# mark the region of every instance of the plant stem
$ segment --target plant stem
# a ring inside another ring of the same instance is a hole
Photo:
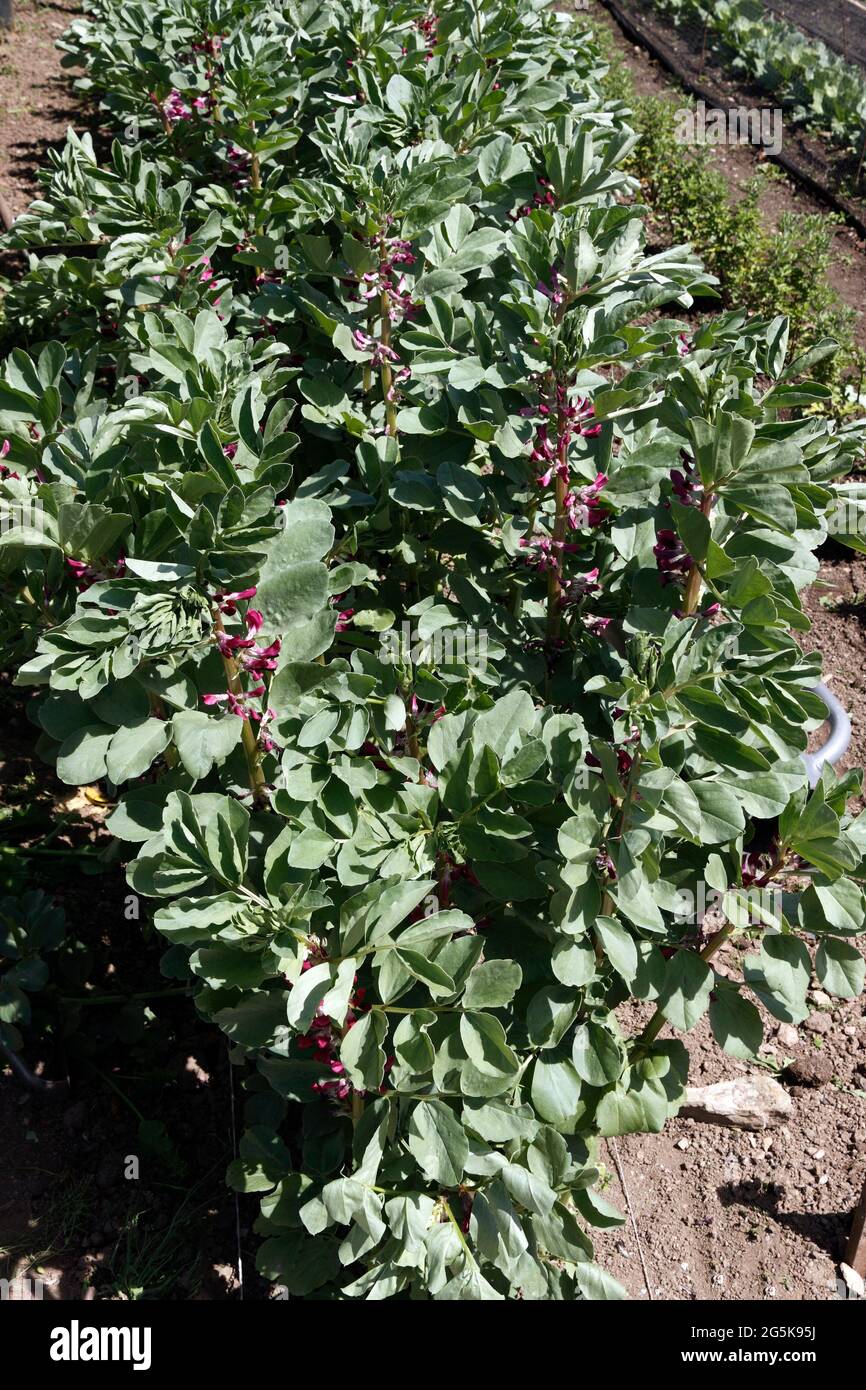
[[[566,512],[565,501],[568,490],[567,480],[558,471],[555,481],[555,516],[553,533],[554,553],[551,567],[548,572],[547,619],[547,639],[550,644],[559,638],[562,624],[562,545],[566,532]]]
[[[477,1267],[477,1262],[473,1253],[466,1240],[463,1232],[451,1208],[449,1200],[445,1197],[444,1202],[445,1209],[449,1219],[454,1227],[460,1242],[466,1254],[473,1266]]]
[[[702,582],[702,575],[699,565],[693,561],[688,577],[684,597],[684,615],[689,616],[693,615],[697,607],[700,595]],[[701,515],[708,517],[712,506],[713,498],[711,492],[705,492],[700,505]]]
[[[567,450],[568,446],[567,422],[557,408],[558,401],[557,380],[552,369],[548,376],[550,417],[553,418],[555,412],[557,435],[555,485],[555,512],[552,536],[553,548],[547,586],[547,641],[549,645],[559,638],[562,624],[562,584],[563,548],[567,524],[566,501],[569,483]]]
[[[260,806],[267,803],[267,786],[261,766],[258,740],[248,717],[245,714],[242,718],[242,742],[248,769],[248,779],[255,805]],[[223,655],[222,659],[229,691],[240,698],[244,693],[238,667],[233,658]],[[215,608],[213,616],[214,628],[218,635],[224,635],[225,631],[220,611]]]
[[[397,434],[397,415],[396,404],[391,398],[393,387],[393,374],[391,364],[384,355],[380,369],[381,383],[385,405],[386,425],[386,433],[394,438]],[[391,337],[390,298],[387,292],[383,290],[380,295],[380,342],[384,349],[390,348]]]

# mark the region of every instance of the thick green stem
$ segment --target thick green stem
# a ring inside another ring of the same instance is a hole
[[[371,361],[367,361],[364,366],[363,371],[363,390],[365,394],[369,393],[372,387],[373,381],[373,370]],[[372,338],[375,328],[375,313],[371,311],[367,320],[367,334],[369,338]]]
[[[567,522],[566,503],[568,483],[563,470],[563,476],[558,470],[555,481],[555,518],[552,536],[554,552],[548,575],[547,614],[547,639],[550,644],[560,637],[562,622],[562,563],[563,551],[562,544],[565,538]],[[557,454],[560,459],[565,449],[561,447]]]
[[[685,590],[683,610],[685,616],[693,615],[697,607],[700,596],[702,583],[702,576],[700,568],[694,561],[689,573]],[[712,506],[713,498],[711,492],[705,492],[700,505],[700,510],[703,516],[708,517]]]
[[[555,512],[552,536],[553,548],[548,573],[547,596],[547,640],[550,645],[559,638],[562,624],[562,583],[563,547],[567,526],[566,501],[569,483],[567,449],[568,441],[566,422],[556,407],[558,398],[556,377],[552,371],[548,375],[548,387],[549,403],[552,419],[555,412],[557,434],[555,486]]]
[[[390,362],[384,354],[380,369],[381,383],[385,405],[386,425],[386,433],[394,438],[397,434],[397,411],[396,404],[392,398],[393,392],[393,374]],[[380,297],[380,341],[383,349],[390,349],[391,339],[390,298],[387,291],[382,290]]]
[[[261,766],[261,753],[256,735],[247,716],[242,716],[242,744],[247,764],[249,785],[253,795],[254,805],[259,806],[267,804],[267,784]],[[236,662],[229,656],[223,654],[222,659],[228,688],[235,697],[242,697],[244,693],[240,673]],[[225,633],[221,614],[215,609],[214,614],[214,628],[218,635]]]

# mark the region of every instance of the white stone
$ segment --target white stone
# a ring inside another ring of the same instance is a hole
[[[840,1272],[846,1285],[854,1297],[863,1298],[866,1294],[866,1281],[851,1267],[845,1263],[840,1264]]]
[[[704,1087],[687,1088],[685,1102],[679,1113],[683,1116],[736,1128],[759,1130],[776,1127],[793,1115],[793,1104],[788,1093],[778,1082],[767,1076],[758,1074],[717,1083]]]

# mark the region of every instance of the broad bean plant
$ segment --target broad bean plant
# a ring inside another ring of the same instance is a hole
[[[863,422],[838,427],[819,412],[828,393],[808,371],[835,349],[827,339],[790,361],[785,318],[683,317],[713,283],[687,246],[649,253],[635,184],[621,169],[634,141],[625,108],[598,97],[601,63],[590,36],[533,0],[395,4],[99,3],[67,35],[67,50],[118,136],[106,165],[72,135],[8,240],[30,249],[29,269],[7,294],[7,331],[19,339],[0,371],[2,631],[47,758],[71,785],[105,780],[132,890],[152,903],[167,978],[188,982],[197,1011],[227,1036],[243,1089],[246,1124],[228,1182],[261,1198],[259,1270],[301,1299],[571,1300],[624,1296],[593,1259],[591,1230],[623,1221],[598,1189],[604,1138],[661,1129],[684,1098],[687,1034],[707,1014],[720,1047],[747,1060],[762,1043],[762,1013],[801,1022],[812,969],[842,999],[862,988],[866,820],[846,812],[860,773],[808,782],[802,755],[825,710],[813,690],[821,663],[795,640],[809,625],[800,600],[863,444]],[[712,964],[727,940],[742,945],[742,977]],[[643,1022],[626,1028],[620,1006],[631,1002]]]

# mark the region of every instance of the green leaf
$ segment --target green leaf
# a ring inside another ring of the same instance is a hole
[[[625,1059],[619,1043],[610,1031],[596,1022],[591,1021],[576,1028],[573,1042],[572,1057],[577,1074],[590,1086],[603,1087],[617,1081],[623,1070]]]
[[[287,1004],[287,1021],[300,1033],[306,1033],[319,1006],[331,987],[332,981],[332,966],[326,961],[313,966],[302,974],[289,993]]]
[[[811,963],[808,950],[803,942],[793,936],[765,935],[762,940],[761,947],[757,960],[747,958],[744,965],[745,978],[762,1003],[777,1017],[794,1024],[801,1023],[808,1013],[806,998],[811,972]]]
[[[701,839],[706,844],[728,844],[745,829],[745,819],[740,803],[732,791],[718,782],[696,781],[689,784],[701,809]]]
[[[447,1188],[457,1187],[461,1183],[469,1154],[469,1143],[465,1132],[449,1105],[437,1100],[421,1100],[414,1105],[407,1129],[407,1147],[427,1180]]]
[[[503,1007],[509,1004],[520,985],[522,980],[522,970],[514,961],[493,959],[477,965],[470,973],[463,996],[463,1006],[468,1009],[477,1009]]]
[[[753,1004],[742,996],[737,990],[719,985],[709,1007],[710,1026],[717,1043],[732,1056],[742,1060],[755,1060],[763,1038],[763,1026],[760,1014]]]
[[[478,1012],[465,1012],[460,1017],[460,1038],[468,1056],[482,1074],[491,1076],[516,1075],[519,1069],[518,1059],[508,1045],[503,1027],[495,1016]]]
[[[337,1278],[340,1272],[339,1241],[334,1237],[319,1235],[311,1237],[298,1230],[287,1234],[268,1238],[261,1245],[256,1256],[256,1269],[266,1279],[284,1286],[292,1297],[303,1298]]]
[[[456,988],[454,979],[436,963],[419,952],[400,947],[394,953],[396,957],[409,973],[428,987],[433,997],[446,997],[452,995]]]
[[[594,948],[587,942],[576,942],[566,938],[558,938],[551,959],[551,965],[554,975],[562,984],[575,988],[582,988],[593,981],[598,970]],[[622,960],[628,959],[623,952]]]
[[[533,1047],[544,1048],[557,1046],[574,1019],[577,1011],[577,996],[574,990],[559,986],[545,986],[530,999],[526,1014],[526,1025],[530,1043]]]
[[[107,774],[106,759],[115,731],[103,725],[88,725],[69,736],[61,745],[57,759],[57,774],[67,784],[81,786],[96,782]]]
[[[658,1005],[665,1018],[674,1026],[683,1031],[688,1031],[696,1025],[706,1012],[714,980],[713,970],[695,952],[682,948],[666,964],[664,981],[659,996]]]
[[[816,957],[816,973],[827,990],[837,997],[849,999],[857,998],[862,993],[866,974],[866,962],[860,952],[847,942],[832,938],[825,938],[819,945]]]
[[[570,1059],[541,1054],[536,1060],[533,1070],[531,1089],[531,1102],[540,1118],[564,1133],[575,1133],[584,1112],[584,1107],[581,1100],[582,1087],[580,1077]]]
[[[854,935],[862,933],[866,924],[866,898],[857,883],[850,879],[842,877],[830,885],[810,885],[802,895],[799,904],[799,923],[804,930],[817,934]]]
[[[106,757],[106,772],[111,781],[117,784],[140,776],[148,770],[155,759],[164,751],[171,739],[172,724],[156,718],[149,718],[142,723],[118,729],[111,740]]]
[[[628,984],[637,973],[639,961],[636,942],[629,931],[614,918],[603,916],[596,920],[596,933],[607,956],[614,968]]]
[[[292,868],[307,869],[318,869],[331,855],[337,842],[324,831],[312,827],[302,831],[300,835],[293,839],[289,848],[288,863]]]
[[[350,1080],[355,1088],[375,1092],[382,1083],[386,1058],[382,1045],[387,1033],[387,1020],[380,1011],[370,1011],[355,1022],[344,1036],[340,1049],[340,1059],[345,1066]]]
[[[611,1276],[598,1266],[590,1262],[581,1262],[575,1266],[574,1276],[583,1298],[588,1301],[615,1301],[628,1300],[628,1291]]]
[[[213,767],[221,765],[241,740],[243,721],[235,716],[213,717],[201,711],[186,710],[176,713],[171,724],[173,738],[182,764],[191,777],[197,780],[203,779],[209,775]]]

